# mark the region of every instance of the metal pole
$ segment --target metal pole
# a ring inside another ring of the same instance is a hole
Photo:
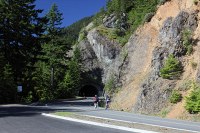
[[[54,81],[54,67],[51,67],[51,88],[53,91]]]

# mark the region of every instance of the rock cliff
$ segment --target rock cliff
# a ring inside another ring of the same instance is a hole
[[[118,92],[113,97],[111,107],[117,109],[151,114],[160,111],[169,105],[169,98],[173,89],[178,87],[183,80],[190,79],[200,80],[200,67],[194,70],[191,69],[190,64],[191,60],[196,61],[199,67],[200,63],[199,60],[200,40],[200,2],[196,6],[192,1],[184,0],[171,0],[160,6],[151,21],[138,28],[132,35],[126,45],[122,47],[116,42],[101,34],[98,30],[98,28],[89,28],[86,39],[79,42],[79,47],[82,52],[84,72],[94,76],[89,80],[96,79],[95,82],[100,84],[105,85],[112,76],[114,80],[116,88],[120,88]],[[165,61],[170,54],[173,54],[184,66],[184,72],[182,76],[179,80],[168,80],[160,77],[160,70],[163,66]],[[192,40],[194,44],[194,52],[189,57],[186,53],[186,50],[182,43],[183,30],[188,29],[192,32]],[[112,22],[106,18],[104,22],[109,26]]]

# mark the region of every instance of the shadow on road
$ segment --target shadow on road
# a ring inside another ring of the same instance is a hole
[[[52,102],[46,103],[38,103],[27,106],[25,105],[9,105],[9,104],[4,106],[0,106],[0,119],[1,117],[18,116],[29,116],[38,115],[42,113],[46,113],[61,112],[63,111],[68,112],[86,112],[83,110],[79,109],[67,108],[70,107],[75,107],[92,106],[93,104],[93,102],[91,98],[87,98],[89,99],[78,100],[74,100],[70,101],[71,100],[60,100]]]
[[[46,106],[42,107],[33,107],[27,106],[21,107],[13,106],[15,107],[11,106],[13,107],[8,106],[10,107],[0,107],[0,118],[4,117],[17,116],[17,117],[22,116],[27,116],[27,117],[29,116],[38,115],[42,113],[51,113],[60,111],[60,112],[64,111],[69,112],[83,112],[82,110],[70,109],[64,109],[54,108],[44,107]]]

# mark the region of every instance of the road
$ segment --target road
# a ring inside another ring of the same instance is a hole
[[[45,130],[50,130],[49,133],[51,133],[51,131],[55,131],[57,128],[63,131],[59,131],[61,132],[66,130],[65,126],[61,123],[64,123],[64,125],[68,125],[68,123],[74,123],[68,121],[49,119],[51,118],[46,118],[42,116],[40,116],[40,112],[41,113],[47,112],[46,113],[57,111],[61,111],[74,112],[84,115],[87,115],[95,117],[99,117],[116,120],[136,123],[140,123],[148,125],[153,125],[162,127],[166,127],[179,130],[193,132],[198,132],[200,133],[200,123],[198,122],[193,122],[185,121],[170,119],[165,119],[157,117],[149,116],[118,111],[106,110],[102,108],[96,109],[92,106],[92,100],[90,99],[85,99],[87,100],[71,101],[60,101],[52,103],[48,103],[47,105],[32,106],[26,107],[0,107],[0,133],[4,133],[5,132],[1,132],[1,129],[4,129],[6,124],[11,127],[13,126],[11,125],[19,125],[16,123],[21,123],[22,127],[19,128],[23,130],[23,126],[28,127],[32,124],[33,131],[36,130],[34,127],[38,127],[38,130],[43,128],[41,127],[49,127],[49,128]],[[76,127],[72,127],[71,131],[78,129],[79,125],[81,127],[86,127],[84,128],[89,130],[85,132],[95,131],[92,130],[98,129],[98,130],[94,132],[102,131],[106,131],[100,127],[92,129],[90,125],[81,124],[75,123],[77,124],[71,124],[75,126]],[[110,131],[111,132],[116,132],[115,130],[109,129],[105,129]],[[34,125],[33,123],[40,123],[42,122],[44,124]],[[25,129],[20,132],[21,133],[26,133]],[[12,122],[13,119],[16,122]],[[27,132],[30,133],[35,133],[33,132]],[[31,123],[28,123],[29,120]],[[36,121],[39,120],[38,122]],[[80,131],[83,132],[85,131]]]
[[[61,110],[62,109],[55,109],[51,109],[47,107],[36,107],[16,106],[8,106],[4,107],[0,106],[0,133],[95,133],[130,133],[125,131],[108,128],[107,128],[85,124],[63,120],[45,117],[39,114],[42,112],[52,112]],[[76,111],[78,110],[70,109],[63,109],[62,110],[69,111]]]
[[[79,110],[78,113],[85,115],[93,116],[98,117],[106,118],[123,121],[130,122],[140,123],[148,125],[153,125],[162,127],[166,127],[179,130],[193,132],[198,132],[200,133],[200,123],[198,122],[185,121],[172,119],[165,119],[158,117],[143,115],[125,112],[119,111],[108,110],[100,109],[96,110],[91,106],[87,106],[92,104],[92,100],[90,99],[85,99],[87,100],[73,101],[65,101],[54,103],[51,104],[51,107],[66,107],[66,110],[70,104],[70,109],[74,109]]]

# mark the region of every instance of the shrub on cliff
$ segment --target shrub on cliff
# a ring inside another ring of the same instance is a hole
[[[190,55],[193,51],[193,47],[192,44],[193,46],[192,41],[192,34],[191,30],[187,29],[184,29],[182,33],[182,40],[183,46],[184,46],[186,50],[186,54]]]
[[[170,98],[170,102],[175,104],[176,103],[180,102],[182,100],[182,96],[177,90],[173,90],[171,95]]]
[[[185,109],[190,113],[199,113],[200,111],[200,86],[195,83],[192,83],[191,88],[192,90],[188,97],[186,97],[186,102]]]
[[[183,70],[183,68],[180,62],[172,55],[170,55],[166,61],[163,68],[160,70],[160,76],[165,79],[178,79],[180,77]]]

